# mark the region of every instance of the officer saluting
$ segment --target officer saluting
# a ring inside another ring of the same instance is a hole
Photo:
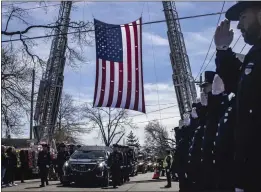
[[[49,167],[51,162],[51,158],[50,153],[48,150],[48,146],[47,144],[43,144],[43,146],[42,144],[43,150],[39,152],[37,165],[38,165],[40,172],[41,183],[40,187],[44,187],[46,182],[46,185],[49,185],[48,180],[47,175],[48,177]]]
[[[227,20],[223,21],[217,29],[214,37],[217,50],[216,60],[217,72],[224,82],[226,91],[229,92],[234,92],[236,95],[236,124],[234,132],[235,134],[235,165],[236,187],[244,190],[253,192],[261,190],[260,180],[261,182],[261,159],[260,154],[261,147],[260,143],[261,127],[260,115],[261,103],[261,88],[259,83],[261,82],[261,2],[244,1],[240,1],[229,9],[226,13]],[[253,47],[250,50],[246,55],[243,63],[238,60],[235,55],[229,47],[233,39],[233,32],[230,28],[230,23],[228,20],[233,21],[239,21],[237,27],[242,33],[245,42]]]

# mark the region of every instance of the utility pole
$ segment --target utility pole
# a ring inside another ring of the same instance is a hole
[[[190,66],[189,59],[187,54],[183,36],[178,18],[178,15],[174,1],[162,1],[168,30],[168,33],[167,31],[170,48],[170,58],[173,70],[173,74],[172,76],[179,108],[181,119],[183,119],[183,114],[191,110],[192,104],[194,102],[196,102],[197,95],[196,93],[196,89]]]
[[[35,70],[33,67],[32,74],[32,83],[31,98],[31,107],[30,122],[30,140],[32,139],[33,131],[33,115],[34,99],[34,92],[35,76]]]
[[[65,53],[67,45],[67,39],[68,27],[70,19],[70,14],[72,5],[72,1],[62,1],[60,7],[57,25],[58,26],[55,31],[55,36],[52,42],[51,48],[47,65],[46,70],[44,74],[40,83],[36,105],[35,110],[34,120],[36,121],[40,136],[40,139],[45,138],[50,145],[52,141],[55,128],[62,91],[64,77],[65,57]]]

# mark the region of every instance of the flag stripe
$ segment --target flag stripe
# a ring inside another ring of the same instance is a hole
[[[116,107],[117,102],[119,93],[119,64],[120,63],[116,62],[114,64],[114,86],[113,99],[111,107]]]
[[[99,59],[96,59],[96,75],[95,86],[95,90],[93,103],[94,107],[96,105],[96,101],[97,93],[98,85],[99,71]]]
[[[139,24],[140,28],[139,26],[140,32],[140,36],[139,34],[140,42],[140,53],[141,51],[140,55],[140,59],[141,73],[140,72],[141,78],[141,80],[142,84],[141,82],[142,92],[142,103],[141,101],[142,105],[142,109],[141,111],[145,113],[146,113],[145,108],[144,92],[143,76],[143,72],[142,59],[142,28],[141,26],[142,20],[140,17],[140,26]]]
[[[139,62],[138,57],[139,59],[138,50],[138,41],[137,26],[136,22],[133,22],[134,35],[135,45],[135,74],[136,72],[135,78],[136,76],[135,83],[136,81],[135,95],[134,110],[138,110],[139,94],[139,69],[140,71],[139,66]]]
[[[104,96],[104,100],[102,104],[102,106],[106,107],[109,99],[109,95],[111,87],[110,84],[110,73],[111,69],[110,66],[110,61],[105,61],[106,69],[106,74],[105,83]]]
[[[121,61],[119,64],[119,73],[118,71],[119,75],[119,81],[118,79],[119,83],[118,91],[119,95],[118,93],[118,98],[117,102],[116,107],[120,107],[121,105],[122,98],[123,92],[122,94],[123,88],[123,64]]]
[[[114,71],[115,73],[114,69],[115,63],[112,61],[111,60],[109,64],[110,66],[110,77],[109,88],[110,86],[109,96],[108,100],[107,107],[110,107],[112,105],[114,90],[114,80],[115,82],[114,75]]]
[[[137,31],[139,35],[138,37],[138,41],[139,49],[138,48],[139,54],[139,59],[138,57],[139,61],[139,83],[140,81],[139,88],[139,98],[138,111],[142,111],[142,105],[143,101],[142,94],[143,93],[142,90],[142,80],[141,67],[142,63],[141,62],[141,44],[140,33],[141,35],[140,25],[137,25]],[[140,24],[140,22],[139,20],[137,24]]]
[[[131,89],[132,89],[131,85],[132,77],[132,67],[131,62],[132,64],[131,58],[132,60],[131,56],[132,52],[131,51],[131,42],[130,33],[130,29],[129,25],[125,25],[126,34],[127,50],[127,70],[128,70],[127,74],[128,78],[127,89],[127,97],[125,107],[126,108],[128,109],[130,105]]]
[[[102,65],[102,72],[101,85],[100,98],[98,106],[102,106],[104,101],[105,86],[106,78],[106,61],[104,60],[100,60],[103,61],[99,64]]]
[[[123,69],[122,68],[123,72],[123,75],[122,73],[123,79],[122,78],[123,83],[122,98],[120,105],[120,107],[125,108],[126,101],[127,95],[127,86],[128,82],[127,75],[128,71],[127,64],[127,49],[126,32],[125,27],[123,24],[121,27],[122,39],[123,55],[123,67],[122,65]]]
[[[97,95],[95,103],[95,106],[98,106],[100,98],[101,92],[101,87],[102,81],[101,83],[102,77],[102,66],[99,64],[103,61],[100,59],[98,59],[98,63],[97,64],[98,68],[98,72],[99,76],[98,75],[99,79],[98,77],[98,82]]]
[[[136,99],[135,95],[136,91],[136,68],[135,64],[136,60],[135,49],[135,42],[134,27],[132,22],[129,26],[130,30],[131,47],[131,71],[132,69],[131,74],[132,74],[131,85],[131,96],[129,109],[134,109],[135,97]]]

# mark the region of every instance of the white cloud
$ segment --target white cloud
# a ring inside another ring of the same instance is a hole
[[[166,39],[156,34],[151,33],[147,32],[143,32],[143,37],[145,45],[146,44],[152,45],[150,44],[153,43],[153,45],[158,46],[168,46],[169,44],[168,39]]]

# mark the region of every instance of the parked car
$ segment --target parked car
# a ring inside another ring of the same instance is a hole
[[[69,160],[65,162],[63,169],[64,173],[64,175],[62,179],[62,184],[67,185],[73,182],[80,183],[96,183],[106,188],[109,184],[110,174],[109,168],[108,170],[107,164],[108,158],[112,150],[110,147],[98,146],[83,146],[77,150],[70,156]]]
[[[147,159],[148,165],[147,163],[148,167],[148,171],[153,172],[155,167],[154,164],[153,160],[152,162],[152,157],[148,157]]]
[[[138,172],[145,173],[147,173],[148,169],[147,162],[146,163],[145,158],[143,154],[139,154],[138,157]]]

